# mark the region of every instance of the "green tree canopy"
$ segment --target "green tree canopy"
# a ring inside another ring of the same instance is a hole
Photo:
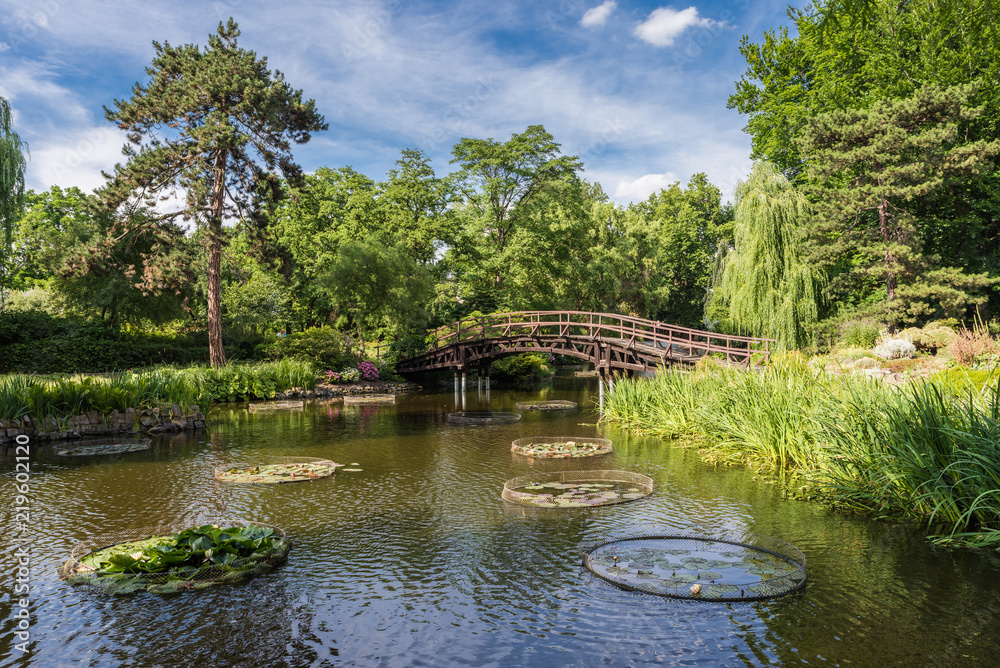
[[[818,321],[822,275],[803,259],[801,249],[803,224],[810,212],[808,202],[772,164],[757,161],[746,181],[738,183],[735,189],[734,248],[726,253],[720,280],[713,287],[712,301],[724,307],[729,328],[748,335],[775,338],[783,348],[796,349],[811,342],[808,326]]]
[[[128,133],[129,142],[123,150],[129,161],[119,165],[99,194],[104,204],[113,209],[134,207],[137,200],[151,206],[180,194],[186,202],[181,211],[158,214],[161,219],[185,218],[206,226],[207,280],[207,313],[211,363],[215,366],[226,364],[222,343],[221,268],[224,220],[231,219],[263,224],[272,206],[285,195],[278,174],[294,185],[298,183],[302,173],[292,159],[290,144],[307,142],[312,132],[328,128],[312,100],[303,101],[301,91],[290,88],[281,72],[268,70],[266,59],[238,47],[239,30],[234,20],[222,23],[204,51],[194,44],[177,47],[153,42],[156,56],[147,71],[152,80],[146,85],[135,84],[131,100],[115,100],[115,110],[106,109],[106,117]]]
[[[7,100],[0,96],[0,309],[2,309],[6,292],[10,287],[10,282],[14,267],[14,227],[23,210],[25,194],[24,176],[26,168],[25,154],[28,148],[12,128],[12,114]]]
[[[974,293],[991,282],[986,275],[964,275],[924,252],[917,220],[909,204],[943,188],[958,177],[972,177],[993,164],[987,159],[1000,153],[1000,140],[968,140],[962,130],[981,115],[983,109],[967,105],[976,88],[967,84],[944,89],[929,83],[907,99],[880,101],[867,108],[856,108],[816,115],[807,124],[797,144],[806,164],[805,175],[819,210],[812,232],[817,241],[812,256],[830,266],[845,256],[853,257],[853,271],[881,278],[885,289],[886,304],[882,314],[888,323],[911,321],[941,308],[948,317],[962,316],[966,307],[985,302],[985,296]]]

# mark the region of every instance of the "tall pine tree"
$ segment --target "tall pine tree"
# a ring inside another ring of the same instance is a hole
[[[303,101],[301,91],[290,88],[281,72],[267,69],[267,60],[237,46],[238,26],[232,19],[220,26],[203,51],[196,44],[177,47],[153,42],[156,54],[147,72],[152,80],[145,86],[135,84],[131,100],[115,100],[115,110],[105,108],[107,118],[128,133],[129,143],[122,149],[129,161],[119,165],[99,193],[105,205],[115,209],[145,204],[151,207],[176,195],[185,197],[185,207],[180,211],[159,214],[162,219],[182,217],[206,226],[208,326],[211,365],[220,366],[226,363],[222,342],[221,286],[221,263],[224,219],[262,224],[271,206],[283,196],[279,173],[293,185],[301,179],[301,169],[293,162],[289,144],[308,142],[311,132],[328,128],[312,100]]]

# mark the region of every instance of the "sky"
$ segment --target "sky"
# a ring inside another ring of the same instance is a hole
[[[673,4],[624,0],[491,0],[487,2],[400,0],[293,1],[217,0],[154,2],[147,0],[0,0],[0,96],[8,99],[14,114],[14,128],[30,148],[26,185],[37,191],[55,185],[92,190],[105,182],[101,174],[123,160],[124,135],[104,118],[104,107],[130,97],[133,85],[150,81],[146,69],[154,56],[153,41],[205,45],[219,23],[233,17],[241,27],[240,46],[262,56],[323,113],[330,127],[292,151],[305,170],[349,166],[375,180],[382,181],[406,148],[422,149],[440,177],[454,170],[450,149],[463,137],[503,141],[533,125],[543,125],[561,145],[562,153],[581,157],[586,180],[599,183],[619,204],[641,201],[664,187],[703,171],[728,200],[735,183],[750,171],[750,138],[742,131],[747,119],[725,105],[747,65],[738,48],[743,34],[760,43],[765,31],[788,23],[785,0],[688,0]]]

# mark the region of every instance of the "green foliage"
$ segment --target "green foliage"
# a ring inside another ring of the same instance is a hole
[[[14,267],[14,225],[19,217],[24,204],[24,175],[26,167],[25,154],[27,147],[12,128],[12,114],[7,100],[0,96],[0,308],[2,308],[5,293],[9,289]]]
[[[427,272],[398,247],[384,245],[376,239],[344,243],[319,280],[337,310],[354,322],[360,344],[359,359],[364,357],[364,344],[367,334],[375,329],[395,335],[406,333],[426,322],[420,305],[426,301],[430,288]]]
[[[522,384],[533,381],[537,378],[550,378],[554,372],[551,367],[549,356],[538,353],[523,353],[516,355],[502,358],[493,362],[489,371],[491,378],[500,383]]]
[[[838,341],[841,344],[850,347],[861,348],[869,350],[874,347],[885,327],[879,323],[869,318],[849,320],[841,324]]]
[[[835,504],[865,511],[924,519],[936,542],[1000,547],[1000,461],[996,447],[1000,433],[1000,399],[994,371],[981,380],[952,371],[932,381],[918,381],[893,389],[859,376],[817,374],[796,356],[787,356],[760,373],[712,367],[695,373],[662,372],[652,381],[621,379],[605,403],[605,419],[619,422],[632,429],[668,435],[695,435],[707,444],[707,457],[730,461],[766,462],[807,475],[808,483]]]
[[[295,359],[283,359],[276,362],[267,362],[247,364],[229,364],[224,367],[197,367],[184,371],[193,375],[201,387],[218,401],[226,402],[273,398],[277,393],[292,389],[313,389],[316,384],[316,375],[313,363]]]
[[[222,340],[221,269],[224,217],[263,224],[267,213],[284,195],[277,173],[296,186],[302,171],[292,160],[290,142],[308,142],[311,132],[328,128],[312,100],[303,101],[301,91],[290,87],[280,72],[268,70],[266,60],[238,47],[239,28],[231,18],[219,26],[204,52],[195,44],[178,47],[153,42],[156,55],[147,71],[152,79],[146,86],[136,84],[131,100],[115,100],[115,110],[106,109],[106,118],[128,133],[127,165],[116,165],[114,174],[99,194],[103,204],[110,210],[129,209],[131,200],[152,197],[166,191],[185,191],[187,209],[160,216],[171,219],[182,216],[207,225],[207,314],[211,363],[217,367],[226,363]]]
[[[713,300],[728,307],[726,323],[735,330],[750,335],[777,339],[781,347],[796,349],[813,342],[808,327],[817,321],[824,276],[802,259],[800,228],[809,211],[808,203],[774,167],[765,162],[756,162],[747,181],[738,184],[735,193],[734,249],[726,254],[721,279],[713,288]]]
[[[305,361],[313,365],[316,370],[323,369],[337,368],[349,362],[344,346],[343,335],[330,327],[318,327],[280,337],[272,343],[266,346],[268,356],[274,359],[288,359]]]
[[[274,529],[255,526],[235,527],[224,529],[209,524],[199,527],[185,530],[171,537],[170,541],[162,540],[133,552],[121,551],[100,553],[90,558],[90,565],[106,573],[159,573],[173,571],[180,575],[192,575],[195,569],[205,566],[227,565],[239,559],[249,557],[258,552],[266,553],[275,550],[281,538],[274,536]]]

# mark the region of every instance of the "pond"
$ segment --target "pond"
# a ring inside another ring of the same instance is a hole
[[[408,395],[393,403],[307,402],[305,408],[250,413],[245,406],[214,408],[210,432],[153,439],[152,449],[107,457],[57,457],[49,446],[32,455],[30,536],[32,565],[30,654],[14,651],[15,548],[5,539],[2,560],[0,666],[367,666],[870,665],[987,666],[1000,656],[1000,561],[991,554],[947,551],[928,545],[919,529],[834,513],[817,504],[785,499],[769,478],[743,468],[714,468],[701,462],[695,452],[595,424],[596,379],[559,379],[537,391],[468,392],[463,406],[451,392]],[[91,535],[160,524],[197,523],[230,518],[280,526],[295,540],[286,564],[247,583],[167,596],[146,593],[117,597],[60,582],[57,570],[77,542]],[[714,603],[667,599],[618,591],[582,567],[581,550],[614,535],[639,532],[675,533],[705,536],[749,532],[791,542],[807,557],[808,581],[802,589],[778,599],[753,603]],[[579,508],[529,508],[501,500],[505,481],[540,471],[616,469],[653,478],[653,494],[625,504]],[[355,469],[297,485],[230,485],[213,479],[217,467],[289,456],[326,458]],[[532,436],[604,437],[614,441],[611,455],[570,460],[530,459],[510,453],[512,439]],[[516,401],[567,400],[579,403],[579,411],[524,413],[521,422],[477,427],[448,424],[452,411],[514,411]],[[4,501],[13,507],[15,468],[12,452],[2,462]]]

